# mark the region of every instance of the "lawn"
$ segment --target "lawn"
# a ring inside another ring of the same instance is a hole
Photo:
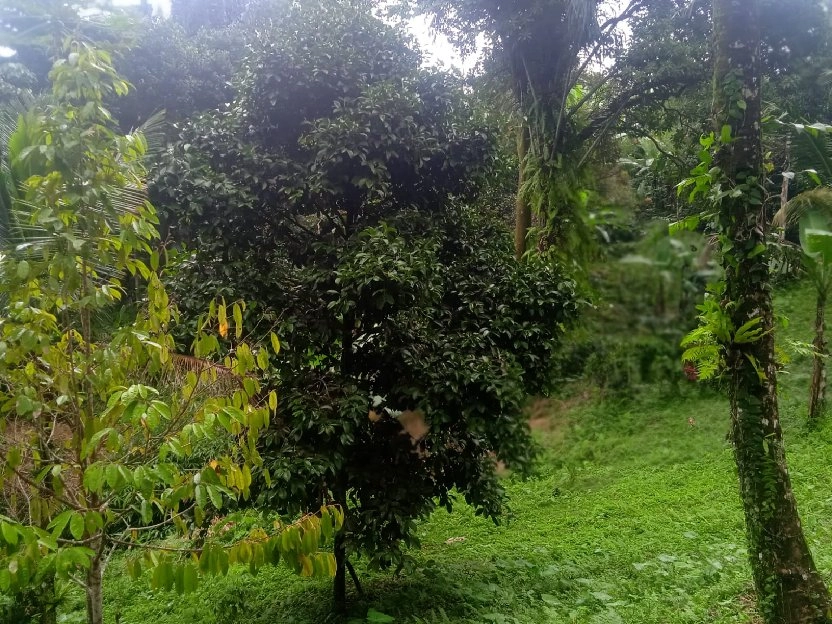
[[[724,437],[728,429],[727,405],[718,390],[685,383],[678,392],[670,386],[641,388],[630,398],[603,397],[578,386],[563,398],[537,404],[533,424],[541,451],[534,474],[527,478],[505,477],[511,508],[505,522],[497,527],[460,503],[450,515],[442,510],[421,526],[422,548],[415,554],[416,571],[402,576],[367,571],[357,562],[366,592],[364,599],[352,593],[352,622],[533,624],[546,622],[615,623],[731,623],[756,621],[731,449]],[[296,578],[282,567],[263,570],[256,577],[239,568],[224,578],[207,579],[196,593],[186,596],[151,592],[146,583],[128,581],[117,559],[109,568],[105,592],[107,621],[123,624],[316,624],[327,620],[330,587],[327,581]],[[832,571],[832,491],[825,459],[832,450],[832,427],[809,432],[804,426],[808,378],[808,358],[796,357],[781,375],[783,413],[791,472],[807,535],[821,569],[828,577]],[[813,316],[811,292],[796,286],[778,293],[778,310],[792,320],[779,336],[809,341]],[[72,598],[62,621],[73,622],[81,613],[71,609]]]

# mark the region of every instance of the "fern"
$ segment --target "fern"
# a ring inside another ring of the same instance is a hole
[[[721,374],[725,363],[725,344],[729,344],[734,337],[735,327],[724,309],[719,305],[718,300],[724,291],[724,283],[708,285],[707,293],[703,302],[696,308],[701,312],[698,316],[699,326],[694,329],[683,338],[680,345],[684,350],[682,357],[682,362],[695,366],[698,380],[706,380],[716,378]],[[745,326],[747,332],[749,322]],[[752,328],[754,323],[750,322]]]

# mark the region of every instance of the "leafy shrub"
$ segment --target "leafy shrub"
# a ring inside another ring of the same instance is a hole
[[[275,17],[276,29],[256,42],[240,82],[240,94],[227,113],[206,115],[183,128],[180,141],[157,170],[156,198],[165,205],[171,236],[192,250],[170,276],[171,291],[182,310],[197,310],[218,292],[256,304],[246,322],[253,335],[276,327],[284,346],[275,361],[281,390],[279,417],[265,437],[262,450],[268,470],[263,472],[257,501],[283,513],[331,499],[349,507],[345,549],[369,555],[373,567],[408,566],[404,548],[418,543],[414,523],[440,505],[451,508],[454,488],[481,513],[496,520],[502,509],[503,491],[495,472],[495,458],[520,468],[528,465],[531,445],[523,408],[527,394],[549,389],[551,356],[577,307],[573,284],[561,267],[538,260],[517,264],[504,226],[461,207],[474,199],[491,161],[493,139],[471,112],[453,78],[423,70],[399,33],[371,16],[362,3],[312,4]]]

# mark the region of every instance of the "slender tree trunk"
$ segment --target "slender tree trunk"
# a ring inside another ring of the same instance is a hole
[[[810,424],[814,424],[823,416],[825,409],[825,398],[826,382],[825,359],[827,352],[827,344],[825,338],[825,308],[827,296],[825,289],[819,288],[817,295],[816,309],[815,336],[813,343],[814,352],[813,365],[813,371],[811,383],[808,417]]]
[[[342,467],[337,477],[337,481],[333,489],[335,503],[340,506],[344,514],[344,525],[341,531],[336,535],[333,548],[336,561],[336,572],[333,584],[333,590],[334,612],[339,615],[345,615],[347,611],[346,590],[346,536],[348,521],[348,511],[347,494],[349,486],[349,478],[346,469]],[[345,382],[351,378],[352,368],[354,336],[357,320],[354,311],[344,314],[341,331],[341,357],[340,366],[341,374]],[[356,231],[357,219],[357,203],[347,208],[346,225],[346,240],[349,241]]]
[[[531,225],[531,207],[523,191],[525,180],[524,172],[529,140],[529,128],[524,122],[519,129],[517,143],[518,165],[519,170],[515,212],[515,256],[519,261],[527,250],[528,236]]]
[[[828,591],[815,566],[802,529],[788,473],[777,402],[772,310],[767,254],[759,254],[759,245],[765,245],[766,216],[763,210],[761,181],[763,177],[760,118],[760,29],[758,0],[713,0],[713,13],[715,38],[714,115],[718,128],[730,125],[732,141],[719,149],[716,162],[731,185],[741,191],[740,197],[723,199],[719,206],[718,225],[722,247],[726,286],[723,309],[737,329],[753,319],[759,319],[763,335],[756,341],[726,344],[732,433],[742,501],[745,514],[750,559],[759,610],[766,624],[810,624],[829,622],[832,611]]]
[[[334,611],[338,614],[344,614],[347,612],[346,591],[346,559],[345,538],[343,530],[336,535],[334,543],[334,553],[336,561],[336,573],[334,579],[333,589]]]
[[[103,593],[102,589],[103,577],[103,567],[100,553],[96,553],[91,562],[91,566],[87,574],[86,585],[87,620],[88,624],[103,624]]]

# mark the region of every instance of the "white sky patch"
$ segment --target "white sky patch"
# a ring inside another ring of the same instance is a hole
[[[424,56],[425,65],[447,69],[451,68],[460,70],[464,73],[468,73],[474,68],[481,58],[483,45],[479,44],[476,52],[465,57],[461,56],[459,52],[446,36],[440,33],[433,32],[429,25],[430,19],[427,15],[408,20],[407,29],[410,35],[414,37]]]

